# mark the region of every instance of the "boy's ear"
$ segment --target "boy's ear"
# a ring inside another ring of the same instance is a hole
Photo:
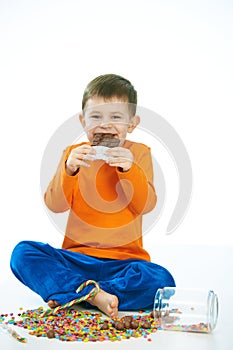
[[[84,117],[82,114],[79,114],[79,118],[80,122],[81,123],[83,128],[85,128],[86,125]]]
[[[140,116],[136,115],[134,115],[134,116],[130,118],[130,122],[128,128],[128,133],[132,133],[133,131],[137,126],[140,122]]]

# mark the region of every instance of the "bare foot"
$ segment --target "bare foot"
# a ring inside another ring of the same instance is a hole
[[[104,313],[113,319],[117,318],[118,316],[118,300],[117,296],[113,295],[108,293],[103,290],[100,290],[94,297],[87,300],[91,305],[95,306]]]
[[[56,307],[60,305],[56,302],[58,301],[53,300],[49,300],[48,302],[48,306],[52,309],[56,308]]]

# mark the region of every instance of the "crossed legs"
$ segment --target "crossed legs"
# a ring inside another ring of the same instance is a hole
[[[88,285],[77,295],[76,290],[78,286],[87,280],[95,280],[100,285],[100,292],[86,302],[87,307],[94,306],[112,318],[116,318],[118,314],[118,310],[138,310],[152,307],[155,293],[158,288],[162,288],[166,286],[175,286],[174,280],[170,273],[164,268],[153,263],[136,259],[124,260],[100,259],[74,252],[61,249],[57,249],[43,243],[30,241],[22,241],[13,250],[11,258],[11,268],[16,277],[24,284],[41,296],[51,309],[89,293],[94,286]]]

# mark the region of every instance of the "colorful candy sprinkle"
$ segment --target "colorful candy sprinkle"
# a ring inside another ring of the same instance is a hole
[[[114,321],[109,318],[103,318],[103,315],[99,313],[92,313],[88,311],[78,311],[72,308],[61,310],[55,314],[43,316],[45,314],[45,310],[41,307],[34,310],[28,310],[22,313],[18,321],[13,315],[8,319],[7,323],[24,329],[28,331],[30,335],[38,337],[46,337],[52,340],[55,339],[62,341],[80,341],[84,342],[111,341],[120,341],[126,339],[143,337],[146,338],[151,334],[157,332],[158,322],[153,319],[150,312],[140,313],[137,315],[128,315]]]

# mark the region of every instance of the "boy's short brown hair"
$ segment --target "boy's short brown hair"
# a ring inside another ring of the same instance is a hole
[[[126,79],[121,76],[113,74],[106,74],[97,77],[90,82],[87,86],[84,92],[82,102],[82,110],[84,110],[87,100],[95,96],[103,97],[107,100],[113,97],[117,97],[130,104],[130,111],[134,116],[136,112],[137,98],[137,92],[134,88],[130,81]]]

